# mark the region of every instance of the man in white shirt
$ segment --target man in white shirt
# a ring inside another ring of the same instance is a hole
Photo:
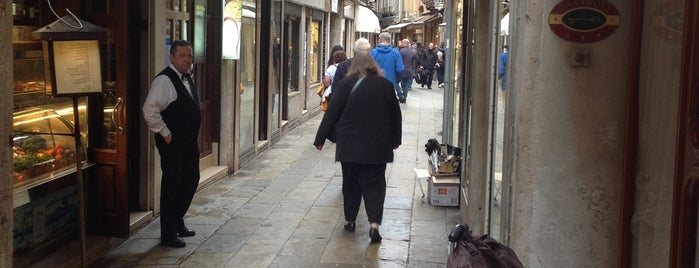
[[[198,93],[190,72],[193,60],[192,46],[188,41],[178,40],[171,45],[170,52],[170,64],[153,79],[148,95],[142,109],[144,118],[150,130],[155,132],[155,141],[161,157],[162,178],[160,203],[161,209],[160,219],[161,227],[161,244],[170,247],[184,247],[186,244],[182,237],[194,236],[195,232],[186,227],[183,220],[198,186],[199,178],[199,150],[197,141],[201,118],[198,99]]]

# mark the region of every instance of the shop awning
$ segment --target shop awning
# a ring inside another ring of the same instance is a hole
[[[357,13],[355,17],[355,23],[356,31],[359,32],[380,33],[381,29],[378,17],[369,9],[363,6],[358,6]]]
[[[442,14],[438,13],[434,13],[432,14],[422,15],[413,21],[412,24],[422,24],[434,21],[435,20],[440,18]]]
[[[382,31],[391,32],[400,32],[401,29],[406,26],[411,24],[413,22],[407,22],[403,23],[400,23],[388,26]]]

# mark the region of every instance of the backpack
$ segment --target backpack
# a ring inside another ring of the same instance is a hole
[[[454,245],[451,254],[449,254],[446,267],[449,268],[483,268],[487,267],[508,268],[525,268],[522,264],[513,250],[497,241],[487,234],[476,237],[471,234],[468,226],[459,224],[454,229],[449,235],[449,241]]]

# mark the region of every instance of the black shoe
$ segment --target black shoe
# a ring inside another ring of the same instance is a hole
[[[381,242],[382,238],[380,234],[378,229],[370,228],[369,235],[371,239],[371,242],[374,243]]]
[[[186,243],[182,238],[178,237],[174,236],[176,237],[166,238],[161,238],[161,245],[164,246],[176,248],[181,248],[186,246]]]
[[[178,236],[181,237],[191,237],[196,235],[195,231],[188,228],[184,226],[178,229]]]
[[[355,232],[356,227],[356,223],[354,222],[349,222],[344,225],[344,229],[350,232]]]

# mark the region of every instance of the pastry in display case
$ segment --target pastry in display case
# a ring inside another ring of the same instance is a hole
[[[45,66],[42,52],[39,42],[28,42],[20,43],[14,41],[15,49],[13,63],[13,90],[15,109],[22,109],[49,102],[55,102],[60,100],[50,98],[51,89],[50,85],[47,85],[45,79]]]
[[[64,118],[54,110],[37,108],[13,113],[13,135],[12,139],[13,161],[13,184],[15,188],[39,183],[48,179],[52,179],[59,173],[70,169],[75,166],[76,154],[80,153],[81,159],[85,160],[85,152],[76,152],[73,124]]]

